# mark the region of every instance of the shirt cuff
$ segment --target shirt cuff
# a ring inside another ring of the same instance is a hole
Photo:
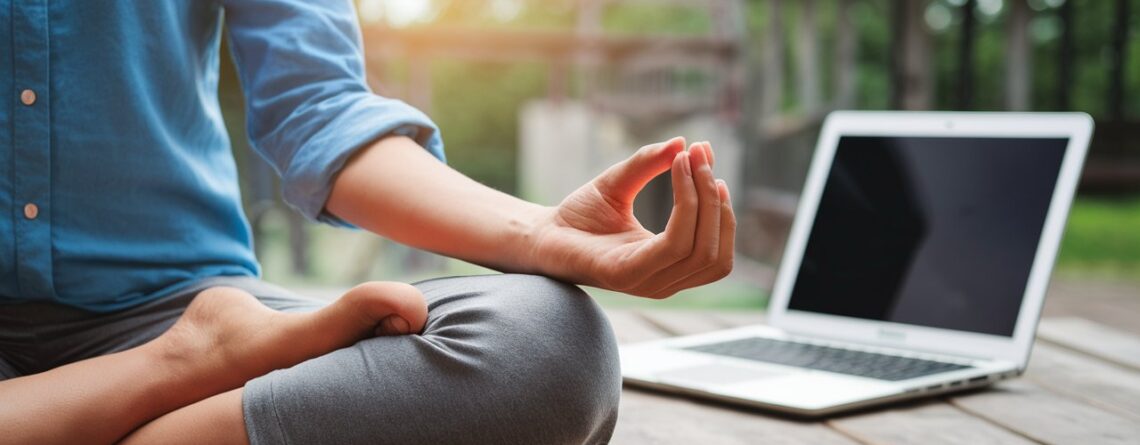
[[[372,96],[358,104],[350,107],[310,139],[294,157],[283,177],[283,194],[286,201],[309,219],[336,226],[354,228],[352,224],[328,212],[324,208],[332,189],[332,181],[352,156],[359,150],[386,136],[393,135],[405,136],[412,139],[441,161],[446,163],[440,131],[434,122],[419,110],[401,101]]]

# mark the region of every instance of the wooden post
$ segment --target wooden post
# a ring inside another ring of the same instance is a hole
[[[1115,5],[1115,17],[1112,34],[1112,46],[1110,56],[1108,99],[1108,114],[1112,120],[1119,121],[1124,119],[1124,98],[1125,94],[1124,81],[1127,64],[1127,49],[1129,31],[1130,5],[1130,0],[1116,0]]]
[[[852,19],[855,0],[839,0],[837,7],[836,36],[836,52],[835,93],[835,106],[841,109],[854,108],[856,98],[858,35]]]
[[[1033,15],[1027,0],[1011,0],[1007,26],[1006,75],[1006,109],[1013,111],[1025,111],[1031,109],[1031,99],[1030,95],[1032,83],[1031,67],[1032,61],[1032,48],[1028,35],[1028,27]]]
[[[976,0],[967,0],[960,8],[962,19],[958,50],[958,80],[954,96],[958,98],[956,108],[960,110],[970,110],[973,106],[973,62],[976,20],[975,12],[976,8]]]
[[[816,7],[815,0],[800,0],[801,9],[797,29],[797,85],[800,107],[805,114],[811,115],[819,111],[821,103],[818,56],[818,33]]]
[[[763,57],[760,120],[768,121],[777,116],[782,108],[784,75],[784,37],[782,0],[768,0],[768,17],[763,46]]]

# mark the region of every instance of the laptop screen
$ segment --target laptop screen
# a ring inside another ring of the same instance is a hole
[[[788,309],[1004,336],[1012,336],[1068,140],[1062,138],[889,137],[843,136],[839,141],[789,302]]]

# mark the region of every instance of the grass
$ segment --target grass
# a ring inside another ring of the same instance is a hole
[[[614,308],[647,309],[764,309],[768,304],[768,291],[754,285],[730,279],[726,279],[715,283],[683,291],[667,299],[661,300],[653,300],[642,298],[636,298],[620,293],[601,289],[586,287],[586,291],[605,307]]]
[[[1120,199],[1096,198],[1081,198],[1075,201],[1069,217],[1057,264],[1059,271],[1066,274],[1101,275],[1136,279],[1140,279],[1140,197],[1134,196]]]

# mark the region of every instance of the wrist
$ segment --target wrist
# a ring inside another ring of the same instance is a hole
[[[544,275],[550,275],[552,272],[544,244],[554,212],[554,208],[535,204],[530,204],[521,212],[517,213],[510,219],[511,245],[517,247],[508,261],[514,262],[514,267],[510,268],[523,273],[530,273]]]
[[[588,264],[590,258],[586,258],[574,243],[572,233],[575,229],[567,226],[561,216],[558,207],[542,207],[540,212],[535,215],[529,242],[525,243],[527,256],[526,260],[531,272],[575,284],[595,285],[589,281]]]

